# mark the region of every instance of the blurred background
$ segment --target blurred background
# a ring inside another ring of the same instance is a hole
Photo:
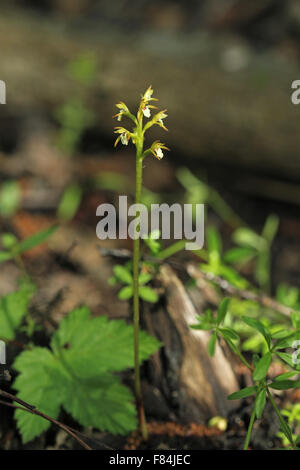
[[[106,314],[111,318],[131,318],[129,304],[118,297],[120,286],[108,284],[116,260],[100,253],[99,248],[132,248],[131,240],[108,240],[101,243],[96,237],[96,208],[103,202],[117,203],[118,194],[127,194],[133,202],[135,178],[135,155],[133,146],[113,148],[116,105],[122,99],[134,113],[141,95],[152,84],[160,109],[168,109],[167,134],[157,127],[148,134],[149,143],[158,138],[171,149],[161,162],[149,156],[145,159],[143,202],[148,204],[156,202],[205,203],[207,208],[206,226],[209,230],[201,260],[207,262],[206,271],[216,268],[215,273],[244,288],[232,266],[238,264],[239,274],[284,304],[300,311],[299,279],[300,275],[300,107],[291,103],[292,82],[300,78],[300,2],[295,0],[2,0],[0,20],[0,79],[6,82],[7,104],[0,106],[0,250],[6,249],[4,234],[12,234],[22,240],[58,222],[59,228],[46,247],[42,244],[22,256],[28,272],[38,287],[32,307],[41,337],[38,344],[45,345],[59,322],[71,309],[85,302],[96,315]],[[177,412],[154,393],[150,376],[146,411],[155,418],[173,420]],[[20,269],[12,262],[3,264],[0,273],[0,297],[17,289]],[[205,288],[197,290],[196,309],[202,313],[205,305],[213,303]],[[11,413],[0,423],[6,433],[13,427]],[[186,251],[179,255],[185,262],[194,255]],[[163,369],[158,383],[163,383],[167,373]],[[262,344],[255,336],[255,346],[259,352]],[[155,278],[154,286],[161,294],[161,287]],[[239,303],[235,316],[242,314]],[[229,251],[235,243],[238,252]],[[150,312],[161,308],[158,302]],[[258,448],[263,440],[258,434]],[[261,317],[261,309],[254,313]]]
[[[151,136],[166,142],[171,151],[161,163],[149,157],[145,163],[145,196],[149,200],[183,200],[190,189],[198,187],[195,200],[205,202],[206,188],[213,188],[234,211],[256,229],[260,230],[268,214],[274,211],[281,219],[280,231],[284,247],[291,243],[298,247],[300,191],[300,158],[299,107],[291,103],[291,83],[300,77],[300,3],[295,0],[193,0],[189,1],[127,0],[2,0],[1,5],[0,32],[1,50],[1,78],[7,85],[7,104],[0,107],[0,205],[2,229],[11,228],[23,237],[51,219],[75,223],[76,230],[88,230],[93,241],[96,222],[95,211],[100,202],[114,199],[116,193],[133,192],[135,160],[132,148],[113,149],[113,119],[116,101],[123,100],[134,110],[141,94],[151,83],[162,108],[168,108],[168,134],[152,131]],[[298,257],[294,254],[290,260],[293,279],[298,277]]]
[[[84,111],[94,112],[93,118],[82,115],[81,129],[72,152],[96,152],[111,144],[112,115],[114,102],[122,98],[134,107],[140,93],[150,84],[155,88],[163,106],[169,109],[169,144],[172,148],[171,160],[177,164],[187,157],[194,168],[201,166],[211,167],[216,178],[224,179],[223,169],[229,169],[226,175],[233,189],[279,198],[278,187],[282,199],[299,199],[291,189],[291,194],[285,194],[284,185],[268,184],[250,177],[253,173],[296,182],[300,178],[298,118],[299,109],[291,104],[291,84],[299,75],[300,6],[298,1],[265,0],[258,2],[248,0],[154,1],[142,0],[138,1],[78,0],[8,1],[2,1],[1,29],[1,78],[7,82],[7,106],[1,108],[1,149],[10,151],[20,145],[20,138],[33,132],[34,124],[54,128],[65,126],[70,116],[57,116],[58,109],[64,104],[76,99],[85,102]],[[87,59],[82,71],[72,71],[68,64],[83,56]],[[240,174],[232,173],[233,168],[246,172],[246,179],[237,181]],[[87,77],[77,77],[77,73]]]

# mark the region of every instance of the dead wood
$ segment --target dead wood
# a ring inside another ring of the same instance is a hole
[[[144,316],[145,323],[149,332],[156,335],[163,342],[163,350],[155,356],[151,363],[152,367],[153,384],[162,390],[170,405],[178,410],[178,415],[183,419],[201,422],[209,417],[217,415],[226,415],[238,403],[227,401],[227,395],[238,389],[238,384],[231,365],[220,346],[216,349],[215,357],[211,358],[207,351],[207,345],[210,333],[192,329],[188,326],[196,322],[197,313],[183,285],[170,266],[162,265],[160,272],[160,279],[165,291],[165,304],[155,311],[146,310]]]

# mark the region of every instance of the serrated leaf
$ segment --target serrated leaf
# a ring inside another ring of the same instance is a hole
[[[227,398],[230,400],[234,400],[244,398],[251,396],[256,393],[257,389],[255,386],[251,386],[242,389],[229,395]]]
[[[23,319],[27,312],[28,306],[31,298],[34,292],[34,286],[31,284],[24,284],[20,289],[5,296],[0,299],[0,337],[7,339],[14,339],[15,335],[15,332],[20,325]]]
[[[146,286],[143,286],[139,287],[139,297],[148,302],[155,303],[158,301],[158,296],[155,291],[151,288]]]
[[[106,316],[102,316],[94,318],[90,318],[90,310],[86,307],[82,307],[72,311],[68,316],[61,321],[58,331],[52,336],[51,346],[56,354],[63,349],[63,355],[72,370],[82,370],[83,377],[88,378],[98,376],[103,373],[111,371],[120,371],[134,366],[133,343],[133,326],[126,324],[124,320],[117,320],[109,321]],[[149,335],[145,331],[140,331],[140,360],[142,361],[146,359],[157,350],[160,344],[155,338]]]
[[[64,382],[64,376],[58,362],[49,350],[45,348],[36,347],[31,350],[23,352],[18,356],[13,366],[20,373],[14,383],[14,387],[18,392],[17,396],[23,400],[37,407],[41,411],[49,415],[54,419],[58,417],[60,406],[63,399],[63,393],[62,386]],[[24,443],[28,442],[50,427],[50,422],[42,418],[18,409],[15,412],[15,417],[17,421],[17,426],[21,434]]]
[[[114,433],[124,434],[136,428],[137,421],[133,397],[129,389],[121,384],[119,378],[111,373],[115,371],[120,371],[134,366],[133,343],[133,327],[122,320],[114,320],[110,321],[105,317],[91,318],[89,308],[81,307],[71,312],[68,316],[61,321],[59,328],[52,338],[51,345],[53,353],[45,348],[34,348],[21,354],[15,362],[14,366],[20,373],[14,384],[19,396],[54,418],[58,415],[61,405],[76,419],[84,426],[93,426]],[[20,410],[15,413],[24,442],[30,440],[49,427],[48,422]],[[142,330],[139,335],[140,345],[140,361],[144,360],[157,350],[159,342]]]
[[[257,364],[253,373],[253,380],[258,381],[259,381],[266,377],[267,374],[272,360],[272,355],[269,351],[259,360]]]
[[[137,419],[133,396],[129,389],[121,384],[118,377],[108,374],[104,374],[97,378],[82,381],[70,378],[66,385],[66,397],[63,404],[64,408],[83,426],[92,426],[102,430],[110,432],[114,434],[125,434],[137,428]],[[73,392],[76,388],[76,393]]]

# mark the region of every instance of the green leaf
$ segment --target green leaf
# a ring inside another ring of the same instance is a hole
[[[3,233],[1,236],[1,242],[4,248],[8,250],[12,249],[18,242],[18,240],[16,236],[14,234],[10,233]]]
[[[268,345],[270,346],[271,342],[271,334],[269,330],[259,321],[253,318],[245,316],[242,316],[242,320],[251,327],[255,329],[261,333],[265,339]]]
[[[143,285],[149,282],[153,277],[151,274],[146,272],[147,273],[141,273],[139,276],[139,284],[142,285]]]
[[[124,266],[119,265],[115,265],[113,269],[114,274],[118,281],[127,284],[132,284],[133,282],[133,278],[131,272]]]
[[[278,380],[277,378],[268,386],[270,387],[277,390],[285,390],[297,388],[300,386],[300,380],[294,381],[296,380],[284,380],[282,379]]]
[[[161,243],[159,239],[161,235],[159,230],[154,230],[150,235],[149,237],[144,237],[143,240],[146,245],[147,245],[153,255],[157,255],[161,250]]]
[[[133,287],[134,286],[130,285],[122,288],[118,293],[118,298],[121,300],[129,300],[133,295]]]
[[[35,247],[43,243],[58,229],[58,225],[54,225],[27,238],[18,244],[17,248],[16,249],[16,253],[19,254],[34,248]]]
[[[208,350],[209,354],[211,357],[214,356],[215,350],[217,339],[217,334],[215,331],[211,336],[208,343]]]
[[[143,287],[139,287],[139,297],[148,302],[155,303],[158,301],[158,296],[154,290],[149,287],[145,286],[141,286]]]
[[[266,243],[264,239],[260,236],[256,234],[253,230],[246,228],[243,227],[236,230],[233,235],[233,239],[235,243],[243,247],[251,248],[257,251],[259,251],[264,248],[265,248]]]
[[[257,387],[253,386],[251,386],[242,389],[229,395],[227,398],[230,400],[235,400],[243,398],[247,398],[247,397],[251,396],[257,392]]]
[[[298,332],[291,332],[285,336],[275,343],[274,348],[276,350],[288,348],[292,347],[292,343],[294,338],[298,335]]]
[[[220,304],[218,309],[217,316],[217,325],[219,325],[224,319],[226,315],[228,308],[228,306],[230,302],[230,298],[226,297],[225,297]]]
[[[20,325],[23,319],[27,312],[28,306],[35,289],[34,285],[29,283],[23,285],[19,290],[5,296],[0,299],[0,337],[6,339],[14,339],[16,330]]]
[[[18,209],[20,204],[21,198],[21,191],[19,183],[16,181],[7,181],[2,184],[0,191],[0,215],[7,217],[12,216]]]
[[[278,330],[273,333],[272,334],[272,339],[280,339],[287,338],[292,334],[294,334],[289,330],[285,329],[281,329],[279,330]]]
[[[137,427],[137,421],[136,412],[134,404],[134,397],[128,388],[121,384],[119,378],[111,374],[103,374],[103,375],[82,381],[71,377],[65,384],[65,398],[63,404],[64,408],[83,426],[92,427],[102,430],[108,431],[113,434],[126,434]]]
[[[253,373],[253,380],[258,381],[259,381],[265,378],[268,372],[272,359],[272,353],[268,352],[259,360],[257,364]]]
[[[76,184],[70,184],[65,190],[63,194],[57,210],[57,216],[60,220],[65,221],[70,221],[75,215],[81,202],[82,196],[82,192],[81,187]]]
[[[112,372],[121,371],[134,365],[133,344],[133,327],[122,320],[109,321],[105,316],[91,318],[88,307],[81,307],[74,310],[62,320],[58,329],[51,339],[52,352],[45,348],[34,348],[19,355],[14,365],[19,374],[14,384],[18,392],[18,396],[52,417],[56,418],[62,405],[82,426],[90,426],[113,433],[125,434],[136,428],[137,420],[133,397],[129,389],[121,384],[119,378]],[[49,427],[49,422],[17,409],[15,416],[24,442],[31,440]],[[159,342],[141,330],[140,335],[140,361],[144,360],[157,350]]]
[[[13,254],[9,252],[5,251],[0,251],[0,263],[13,259]]]
[[[264,251],[261,251],[258,256],[255,271],[255,277],[260,286],[264,287],[268,286],[270,275],[270,254],[268,250]]]
[[[280,422],[280,427],[282,431],[289,441],[291,443],[293,443],[293,436],[291,430],[289,426],[283,418],[279,412],[278,418]]]
[[[253,248],[247,247],[237,247],[227,251],[224,255],[224,261],[228,263],[243,263],[247,262],[253,258],[256,254],[256,252]]]
[[[64,394],[63,385],[65,378],[62,370],[51,352],[45,348],[36,347],[31,350],[22,352],[17,358],[13,366],[20,373],[14,383],[14,387],[18,392],[17,396],[21,399],[36,407],[41,411],[55,419],[58,417],[60,407]],[[15,417],[17,421],[17,426],[21,434],[24,443],[28,442],[50,427],[50,422],[42,418],[18,409],[15,412]]]
[[[202,321],[197,324],[191,325],[190,324],[190,328],[198,330],[205,330],[207,331],[212,329],[216,326],[210,323],[206,323],[205,321]]]
[[[219,328],[219,330],[218,330],[222,336],[223,336],[225,340],[228,338],[231,340],[239,340],[239,335],[231,328]]]
[[[279,224],[279,217],[276,215],[272,214],[270,215],[269,215],[265,223],[262,233],[262,237],[266,239],[271,244],[277,232]]]
[[[267,390],[263,389],[257,395],[255,402],[255,411],[257,419],[260,419],[261,417],[266,404],[266,391]]]
[[[207,241],[207,245],[209,253],[215,253],[219,255],[220,257],[222,250],[222,243],[221,238],[217,230],[213,227],[209,227],[207,230],[206,237]]]
[[[90,310],[86,307],[82,307],[74,310],[65,318],[61,322],[58,331],[54,333],[51,342],[52,349],[57,355],[62,349],[65,360],[70,364],[71,369],[81,371],[80,376],[85,377],[98,376],[105,372],[120,371],[134,366],[133,345],[133,325],[126,325],[125,320],[117,320],[109,321],[106,316],[102,316],[94,318],[90,318]],[[145,332],[141,330],[139,334],[140,342],[140,362],[146,359],[157,350],[160,344],[156,339]],[[66,350],[65,345],[70,345]]]
[[[286,363],[292,368],[296,370],[297,370],[297,368],[293,362],[292,357],[292,355],[287,353],[276,352],[276,354],[280,359]]]
[[[288,379],[298,374],[298,372],[296,371],[290,371],[292,372],[288,372],[281,374],[274,379],[275,381],[279,381]]]

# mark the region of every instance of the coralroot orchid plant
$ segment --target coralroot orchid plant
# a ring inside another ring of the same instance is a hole
[[[142,166],[144,158],[148,155],[153,154],[159,161],[164,157],[163,150],[169,150],[164,144],[157,140],[152,143],[151,147],[144,151],[144,144],[145,134],[152,126],[157,125],[167,131],[163,120],[167,117],[166,110],[158,111],[151,119],[151,112],[158,108],[150,103],[158,100],[152,96],[153,90],[151,85],[141,98],[138,110],[136,116],[132,114],[125,103],[121,102],[116,105],[119,111],[114,117],[120,122],[125,116],[132,121],[134,125],[132,131],[130,131],[123,127],[117,126],[114,131],[118,136],[115,142],[115,146],[120,142],[124,145],[128,145],[131,139],[136,148],[136,179],[135,204],[141,204],[142,178]],[[147,440],[147,427],[145,418],[143,402],[141,390],[139,358],[139,318],[140,314],[139,307],[139,301],[140,247],[139,224],[136,227],[136,236],[134,240],[133,253],[133,312],[134,334],[134,357],[135,391],[137,408],[139,420],[139,428],[143,438]],[[145,117],[147,122],[143,123]],[[139,212],[136,217],[139,218]]]

